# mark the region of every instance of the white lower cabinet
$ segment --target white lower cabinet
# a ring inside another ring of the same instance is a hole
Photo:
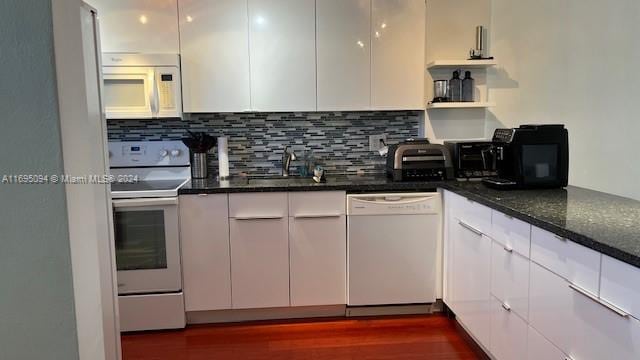
[[[520,317],[505,303],[493,297],[491,304],[492,313],[491,320],[491,339],[490,350],[493,356],[498,360],[517,360],[526,358],[527,350],[527,323]]]
[[[346,304],[346,215],[337,216],[297,217],[290,217],[289,222],[290,248],[291,306],[297,306]]]
[[[451,263],[448,271],[452,271],[448,298],[450,299],[448,304],[459,319],[477,340],[488,349],[490,343],[491,323],[490,273],[491,263],[491,239],[474,230],[462,221],[455,220],[450,222],[449,235],[453,245],[450,249],[450,255]]]
[[[535,263],[531,263],[530,270],[530,304],[529,321],[530,325],[536,329],[565,353],[569,353],[575,343],[575,338],[578,332],[575,326],[573,296],[572,291],[567,281],[555,274]]]
[[[526,320],[528,316],[529,309],[529,271],[530,261],[519,254],[516,254],[512,249],[493,241],[492,245],[491,286],[491,293],[499,300],[505,303],[514,312]]]
[[[527,360],[568,360],[564,353],[532,327],[528,326],[527,347]]]
[[[265,194],[231,194],[229,199],[231,216],[229,230],[231,247],[232,309],[283,307],[289,306],[289,254],[287,204],[287,193],[267,193]]]
[[[183,287],[185,307],[186,311],[199,311],[231,309],[231,287],[229,238],[228,201],[228,195],[201,194],[203,195],[180,195],[180,230],[182,258]]]

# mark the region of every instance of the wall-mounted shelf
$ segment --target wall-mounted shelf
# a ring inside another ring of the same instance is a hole
[[[495,104],[490,102],[443,102],[439,103],[427,103],[427,109],[461,109],[482,108],[486,108],[495,106]]]
[[[448,68],[486,68],[497,65],[496,60],[492,59],[490,60],[436,60],[431,62],[427,64],[427,69]]]

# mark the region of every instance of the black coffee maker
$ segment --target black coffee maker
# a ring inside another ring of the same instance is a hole
[[[492,150],[496,163],[497,177],[483,178],[483,183],[490,187],[502,189],[555,188],[567,187],[568,181],[569,152],[568,143],[568,132],[564,125],[523,125],[518,128],[510,129],[496,129],[492,141]]]

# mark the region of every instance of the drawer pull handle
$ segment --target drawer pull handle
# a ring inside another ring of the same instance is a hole
[[[509,312],[511,311],[511,307],[507,304],[506,303],[502,303],[501,305],[503,309],[504,309]]]
[[[483,234],[480,230],[477,229],[472,226],[467,224],[460,220],[458,221],[461,226],[474,233],[480,236],[484,235]]]
[[[294,219],[312,219],[331,218],[337,218],[343,215],[341,214],[309,214],[307,215],[296,215],[295,214]]]
[[[508,246],[504,246],[503,248],[506,252],[511,253],[513,253],[513,248],[512,248]]]
[[[206,193],[201,193],[197,195],[200,197],[206,197],[209,195]]]
[[[569,287],[573,290],[579,293],[593,301],[608,309],[613,312],[622,317],[629,317],[629,314],[615,306],[608,303],[602,300],[583,289],[579,287],[569,283]]]
[[[512,220],[515,219],[511,216],[506,214],[503,214],[505,218],[507,218],[508,220]]]
[[[274,220],[283,219],[283,216],[254,216],[252,217],[236,217],[233,219],[238,220],[246,221],[251,220]]]
[[[554,234],[554,238],[555,237],[559,240],[564,241],[568,240],[567,239],[561,236],[557,235]]]

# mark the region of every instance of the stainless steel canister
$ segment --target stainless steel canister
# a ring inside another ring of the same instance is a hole
[[[446,80],[435,80],[434,83],[434,97],[433,102],[444,102],[448,101],[448,81]]]
[[[191,165],[191,175],[193,179],[202,179],[207,178],[208,174],[207,167],[207,153],[193,153]]]

